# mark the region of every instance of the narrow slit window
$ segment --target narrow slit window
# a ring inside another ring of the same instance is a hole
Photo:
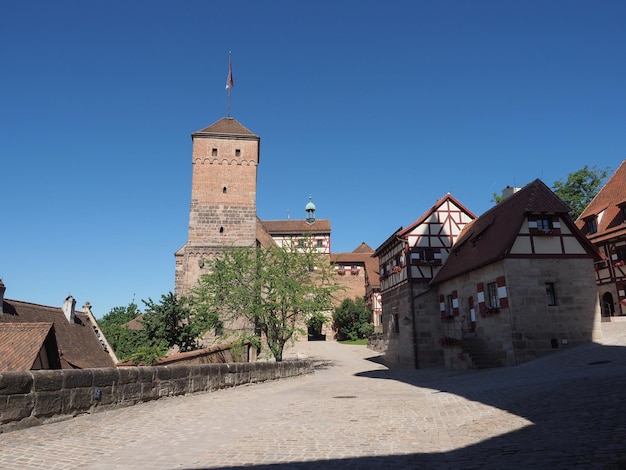
[[[557,304],[556,292],[554,283],[550,282],[546,283],[546,291],[548,306],[556,306]]]

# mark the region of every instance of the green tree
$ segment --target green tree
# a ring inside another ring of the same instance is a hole
[[[371,321],[371,313],[366,304],[364,298],[357,298],[354,300],[348,298],[343,300],[340,306],[335,309],[333,319],[338,330],[338,338],[341,340],[347,339],[354,340],[368,337],[373,331],[373,325]]]
[[[185,352],[195,350],[201,347],[198,341],[204,333],[216,326],[218,319],[209,312],[193,312],[187,298],[175,296],[171,291],[167,294],[161,296],[161,302],[157,304],[150,299],[143,301],[147,308],[142,318],[142,323],[151,346],[165,346],[166,351],[169,347],[178,346],[180,352]]]
[[[139,348],[146,347],[150,342],[144,331],[131,329],[127,328],[128,323],[142,314],[136,303],[132,302],[126,307],[115,307],[107,314],[100,319],[98,323],[104,335],[120,360],[127,360],[136,353]]]
[[[208,261],[209,273],[201,277],[198,288],[194,292],[193,303],[196,310],[206,315],[218,315],[222,321],[234,324],[245,322],[253,326],[257,337],[263,335],[270,351],[277,362],[282,361],[284,345],[297,334],[303,333],[308,321],[323,312],[332,311],[332,294],[338,290],[328,257],[318,252],[308,239],[302,244],[287,244],[283,247],[273,246],[266,248],[235,248],[226,250]]]
[[[552,190],[565,202],[571,207],[570,215],[575,221],[578,217],[597,194],[602,187],[604,181],[610,172],[610,168],[600,169],[596,166],[590,168],[586,165],[583,169],[569,174],[566,181],[558,180],[553,185]]]

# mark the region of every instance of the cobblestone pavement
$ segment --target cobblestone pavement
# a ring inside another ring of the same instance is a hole
[[[315,374],[304,377],[182,397],[175,397],[0,435],[0,468],[93,469],[185,469],[254,467],[258,469],[361,468],[430,468],[477,469],[526,468],[572,469],[626,469],[626,323],[604,324],[605,336],[601,342],[570,349],[517,367],[466,372],[435,370],[388,370],[377,362],[375,354],[363,347],[326,342],[298,343],[286,356],[312,357],[318,362]]]

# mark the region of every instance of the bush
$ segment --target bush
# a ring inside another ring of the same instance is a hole
[[[373,331],[373,325],[371,322],[371,313],[366,304],[364,298],[358,298],[354,300],[350,299],[345,299],[340,306],[336,308],[333,317],[338,333],[338,339],[343,341],[347,339],[353,341],[358,339],[367,338]]]

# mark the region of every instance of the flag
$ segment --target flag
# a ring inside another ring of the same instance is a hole
[[[234,85],[232,70],[232,58],[229,53],[229,70],[226,84],[226,88],[227,90],[233,87]]]

